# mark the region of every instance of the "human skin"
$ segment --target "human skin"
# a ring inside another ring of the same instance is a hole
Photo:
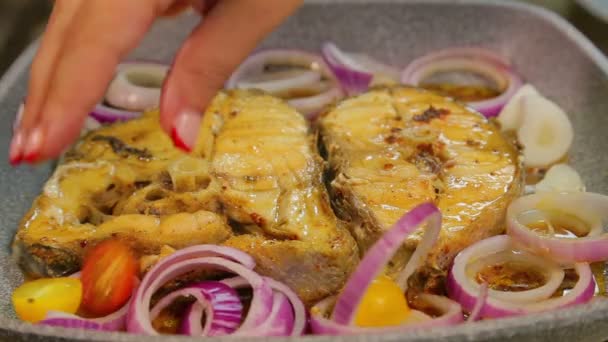
[[[17,117],[9,153],[10,162],[14,165],[24,162],[35,163],[56,157],[78,137],[86,116],[102,97],[114,75],[115,67],[138,43],[157,18],[178,13],[191,6],[205,18],[191,33],[177,53],[162,90],[160,105],[160,120],[162,128],[172,136],[175,146],[189,151],[196,140],[202,115],[206,106],[236,67],[240,64],[262,39],[298,8],[303,0],[128,0],[56,0],[51,16],[31,68],[27,97],[23,111]]]

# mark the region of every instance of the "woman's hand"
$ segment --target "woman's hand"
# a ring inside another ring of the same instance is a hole
[[[177,147],[190,151],[197,138],[202,112],[230,74],[250,52],[262,38],[276,27],[300,5],[301,0],[215,0],[57,0],[31,69],[29,86],[24,111],[18,116],[10,149],[10,160],[14,165],[24,161],[32,163],[56,157],[77,138],[87,115],[103,95],[114,75],[115,67],[130,50],[134,48],[158,16],[173,14],[190,5],[206,18],[195,28],[179,50],[164,85],[160,105],[162,128],[171,135]]]

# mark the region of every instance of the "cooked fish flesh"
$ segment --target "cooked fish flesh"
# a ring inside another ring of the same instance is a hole
[[[358,253],[354,239],[333,213],[322,178],[322,160],[316,150],[316,145],[306,120],[282,101],[267,95],[245,96],[238,92],[219,95],[208,110],[205,120],[210,123],[203,126],[210,131],[202,132],[202,137],[213,137],[213,141],[201,145],[208,150],[198,152],[209,158],[212,178],[219,184],[219,200],[230,220],[238,223],[241,234],[231,237],[226,244],[249,252],[256,260],[260,271],[297,289],[300,296],[305,302],[312,302],[338,290],[357,263]]]
[[[192,154],[187,155],[175,149],[159,127],[157,114],[151,113],[139,119],[102,128],[87,135],[67,156],[64,163],[59,166],[22,222],[13,245],[14,253],[26,270],[37,275],[63,275],[77,270],[87,246],[107,237],[115,236],[131,243],[145,261],[145,267],[170,251],[190,245],[206,243],[226,244],[249,252],[258,261],[258,271],[282,281],[294,288],[307,304],[338,291],[359,259],[356,243],[344,225],[333,213],[322,179],[322,163],[306,120],[280,100],[257,92],[235,91],[218,95],[208,109],[203,121],[198,143]]]
[[[330,190],[337,215],[349,223],[351,231],[363,253],[408,210],[423,202],[434,202],[443,214],[442,228],[438,242],[423,266],[411,280],[418,289],[439,290],[453,257],[462,249],[476,241],[503,231],[505,212],[509,202],[522,191],[522,178],[518,152],[509,139],[501,135],[498,128],[479,114],[450,99],[420,89],[401,87],[375,89],[365,94],[343,101],[325,113],[320,122],[320,130],[324,152],[327,156],[330,170]],[[393,260],[392,272],[397,271],[420,240],[423,229],[419,230],[409,238],[403,248]]]
[[[157,115],[151,113],[139,119],[102,128],[90,133],[67,154],[63,163],[58,166],[27,214],[23,218],[13,243],[13,252],[25,271],[35,276],[60,276],[79,270],[82,257],[88,247],[105,238],[116,237],[129,242],[141,256],[158,254],[163,245],[180,248],[195,244],[223,242],[233,235],[226,219],[218,213],[220,206],[209,178],[207,161],[190,157],[174,148],[172,142],[160,129]],[[175,168],[191,168],[192,189],[180,188],[173,178],[181,174]]]

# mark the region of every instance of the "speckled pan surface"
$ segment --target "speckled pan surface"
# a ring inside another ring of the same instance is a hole
[[[307,3],[299,12],[262,44],[266,47],[287,47],[317,50],[323,40],[334,40],[348,50],[365,51],[399,65],[404,65],[413,58],[439,48],[463,45],[479,45],[491,48],[511,58],[519,71],[545,94],[563,106],[570,115],[575,129],[575,141],[571,161],[581,173],[590,191],[608,193],[608,104],[608,60],[571,26],[555,15],[540,9],[504,1],[434,1],[392,1],[320,0]],[[185,341],[189,339],[176,337],[139,337],[122,333],[104,334],[29,325],[15,320],[10,303],[10,292],[21,280],[21,274],[9,257],[9,246],[21,215],[27,210],[51,171],[51,164],[13,169],[7,163],[7,149],[11,133],[11,123],[17,108],[26,91],[27,68],[36,48],[31,46],[0,81],[0,167],[0,243],[0,268],[0,340],[23,341],[109,340],[118,341]],[[319,337],[304,337],[301,341],[435,341],[441,339],[456,341],[500,341],[505,340],[528,341],[599,341],[608,339],[608,299],[566,310],[531,316],[476,323],[449,328],[440,328],[399,335],[378,335],[337,338]],[[196,23],[196,17],[186,16],[176,21],[161,21],[134,53],[133,57],[169,61],[180,41]]]

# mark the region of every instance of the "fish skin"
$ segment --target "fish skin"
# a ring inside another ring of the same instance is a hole
[[[332,203],[338,216],[347,222],[362,254],[407,211],[424,202],[432,202],[442,211],[443,221],[439,239],[422,266],[410,280],[410,284],[414,289],[441,293],[447,271],[455,255],[467,246],[479,240],[503,232],[506,208],[512,199],[520,195],[523,187],[523,174],[518,150],[510,139],[502,135],[496,125],[479,114],[455,101],[421,89],[397,86],[377,88],[356,97],[344,100],[322,114],[319,126],[322,148],[329,164],[329,184]],[[394,275],[402,268],[420,240],[424,229],[417,229],[392,260],[389,272]]]

